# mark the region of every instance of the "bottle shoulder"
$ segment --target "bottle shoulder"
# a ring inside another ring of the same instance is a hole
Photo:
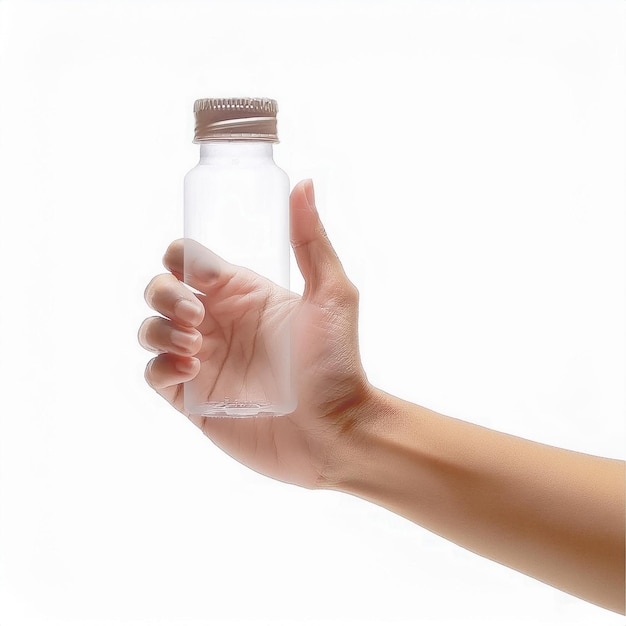
[[[284,170],[279,166],[275,163],[274,164],[275,167],[282,176],[289,181],[289,176],[285,170]]]
[[[260,163],[240,163],[236,164],[228,163],[213,163],[199,162],[185,174],[184,178],[185,182],[191,182],[200,179],[227,177],[242,177],[255,176],[262,171],[264,176],[268,176],[279,179],[283,179],[289,182],[289,177],[285,170],[281,169],[273,160]]]

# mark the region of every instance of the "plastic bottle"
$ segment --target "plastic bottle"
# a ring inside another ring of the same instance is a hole
[[[288,294],[289,288],[289,177],[273,161],[273,144],[278,142],[276,124],[277,102],[267,98],[210,98],[197,100],[194,105],[195,121],[194,143],[200,144],[200,161],[184,178],[185,281],[193,287],[191,276],[198,264],[204,268],[220,261],[203,250],[208,249],[229,263],[245,267],[267,278],[284,290],[278,298],[264,292],[246,296],[230,295],[214,313],[210,301],[203,325],[213,327],[213,337],[205,336],[200,373],[184,387],[185,410],[190,413],[216,417],[241,417],[282,415],[293,411],[296,405],[291,381],[290,334]],[[223,287],[212,285],[206,290],[231,288],[233,284]],[[225,297],[222,291],[216,298]]]

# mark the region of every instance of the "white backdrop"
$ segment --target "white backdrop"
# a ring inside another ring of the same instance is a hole
[[[136,331],[149,311],[142,294],[168,243],[182,234],[182,177],[199,158],[193,139],[192,102],[199,97],[252,95],[278,99],[280,141],[275,158],[292,179],[314,178],[320,214],[346,269],[361,294],[360,338],[364,366],[373,385],[454,417],[554,445],[619,459],[625,457],[625,188],[626,157],[625,4],[620,1],[433,2],[392,0],[303,2],[185,1],[0,1],[0,386],[0,625],[269,624],[622,624],[624,619],[463,550],[387,511],[345,494],[308,491],[264,478],[231,460],[146,386],[142,372],[150,355],[137,346]],[[303,287],[293,263],[294,287]]]

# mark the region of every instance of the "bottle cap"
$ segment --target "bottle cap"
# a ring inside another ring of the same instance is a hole
[[[196,100],[194,104],[195,123],[194,144],[212,140],[233,140],[264,141],[278,143],[276,116],[278,109],[276,101],[268,98],[255,98],[244,97],[240,98],[208,98]]]

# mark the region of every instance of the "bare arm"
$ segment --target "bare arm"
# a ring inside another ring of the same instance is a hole
[[[358,291],[348,279],[318,217],[311,181],[302,181],[291,194],[291,235],[296,259],[306,282],[302,298],[279,290],[266,279],[222,260],[215,274],[215,254],[207,252],[213,270],[188,277],[196,295],[183,284],[183,241],[173,242],[163,259],[169,272],[153,278],[145,292],[148,303],[161,315],[143,321],[138,338],[147,349],[158,353],[145,368],[148,383],[182,413],[183,384],[197,376],[218,377],[221,359],[210,358],[228,336],[236,344],[252,346],[270,336],[279,311],[286,303],[292,316],[294,354],[292,366],[298,395],[298,409],[285,417],[250,419],[211,419],[197,415],[187,415],[219,447],[249,467],[276,479],[308,487],[334,489],[354,494],[395,512],[468,549],[601,606],[624,614],[624,463],[546,446],[443,416],[379,391],[370,385],[361,364],[357,337]],[[257,325],[257,310],[262,310],[268,319]],[[252,306],[254,316],[240,314]]]
[[[625,465],[623,461],[601,458],[544,445],[444,416],[373,389],[371,399],[350,435],[350,451],[335,474],[328,474],[328,487],[362,497],[401,515],[465,548],[595,604],[625,614]]]

